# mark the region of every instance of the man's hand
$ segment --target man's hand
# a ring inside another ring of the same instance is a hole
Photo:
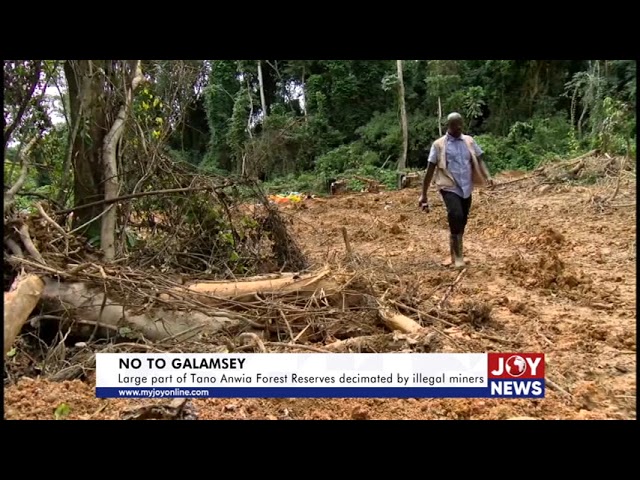
[[[428,213],[430,210],[427,198],[425,195],[421,195],[418,200],[419,206],[420,209]]]

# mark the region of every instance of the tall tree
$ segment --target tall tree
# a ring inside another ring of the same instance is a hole
[[[267,103],[265,97],[265,89],[263,73],[262,68],[262,60],[257,60],[257,66],[259,85],[261,104],[263,114],[263,118],[266,119],[268,115],[267,107]]]
[[[241,87],[238,77],[238,66],[234,60],[213,60],[208,84],[204,90],[204,97],[207,120],[210,134],[208,154],[205,159],[205,163],[230,171],[235,170],[235,166],[230,145],[228,141],[228,136],[230,128],[230,119],[233,114],[236,96]]]
[[[100,237],[106,260],[113,259],[115,255],[115,247],[114,243],[116,218],[115,204],[111,200],[119,195],[118,147],[122,137],[122,130],[132,100],[133,90],[142,79],[139,61],[107,60],[67,60],[64,67],[69,91],[71,125],[79,124],[78,133],[72,147],[74,182],[74,203],[76,207],[89,204],[93,205],[77,210],[75,219],[78,224],[85,227],[85,233],[94,238]],[[95,203],[105,199],[105,204]]]
[[[406,169],[408,148],[408,123],[405,102],[405,92],[403,74],[403,64],[402,60],[397,60],[397,71],[398,79],[399,99],[403,142],[401,158],[398,163],[398,170],[402,170]]]
[[[66,60],[64,67],[69,92],[70,118],[72,126],[78,124],[77,131],[72,147],[73,195],[75,206],[96,202],[104,198],[103,170],[101,161],[104,138],[109,129],[108,111],[110,106],[106,92],[106,69],[108,61],[102,60]],[[84,232],[90,237],[99,237],[100,228],[96,221],[103,209],[99,204],[75,211],[74,220],[78,226],[84,226]]]

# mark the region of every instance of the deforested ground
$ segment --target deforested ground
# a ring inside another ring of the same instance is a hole
[[[617,178],[602,174],[597,182],[572,182],[552,175],[500,176],[494,189],[476,192],[465,241],[466,257],[471,262],[462,274],[441,265],[448,253],[448,235],[444,207],[436,192],[430,193],[431,213],[418,211],[416,188],[380,193],[354,193],[306,200],[302,208],[281,208],[294,236],[308,258],[317,265],[345,261],[345,243],[341,229],[345,226],[352,255],[359,259],[351,263],[353,270],[360,269],[379,294],[385,294],[399,310],[432,332],[430,351],[464,352],[529,351],[546,353],[548,384],[546,399],[538,400],[444,399],[205,399],[189,401],[192,419],[502,419],[525,416],[540,419],[636,419],[636,202],[635,170],[622,172],[619,191],[612,200]],[[160,401],[94,398],[94,373],[90,370],[81,378],[59,382],[32,375],[27,367],[33,360],[17,341],[15,354],[7,359],[5,381],[5,419],[128,419],[137,408]],[[388,351],[383,342],[393,338],[373,313],[364,310],[333,314],[332,320],[321,328],[316,324],[296,342],[319,348],[348,338],[381,336],[378,345],[364,344],[367,351]],[[421,341],[404,340],[409,351],[420,351]],[[602,160],[592,159],[593,166]]]

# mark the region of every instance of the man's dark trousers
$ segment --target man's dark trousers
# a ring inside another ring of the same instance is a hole
[[[464,199],[455,193],[447,191],[440,191],[446,207],[449,226],[451,235],[463,235],[466,227],[472,201],[472,197],[470,195],[468,198]]]

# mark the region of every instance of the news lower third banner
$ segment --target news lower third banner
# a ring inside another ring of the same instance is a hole
[[[430,354],[401,353],[379,354],[287,354],[283,353],[265,354],[132,354],[98,353],[96,357],[96,395],[100,398],[543,398],[545,394],[544,367],[544,353]]]

